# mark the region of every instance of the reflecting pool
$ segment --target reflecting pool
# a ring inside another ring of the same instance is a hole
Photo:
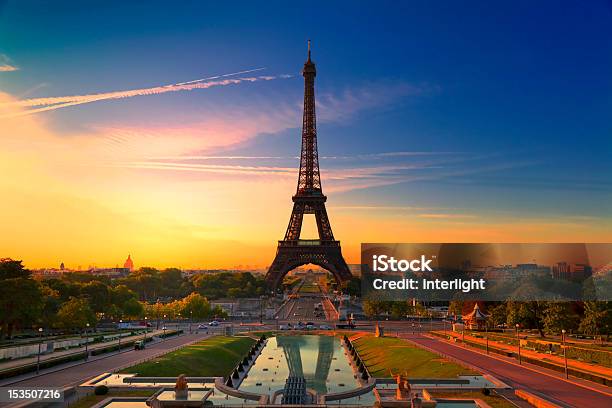
[[[356,378],[341,344],[340,338],[323,335],[311,335],[285,336],[281,335],[269,339],[265,347],[239,388],[239,389],[250,392],[271,394],[278,390],[283,389],[286,378],[290,376],[300,376],[306,379],[307,387],[315,390],[320,394],[335,393],[356,388],[361,385]]]

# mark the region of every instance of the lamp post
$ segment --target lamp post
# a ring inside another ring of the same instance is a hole
[[[163,341],[167,340],[166,339],[166,327],[165,324],[162,328],[163,332]]]
[[[90,327],[90,323],[86,323],[85,334],[85,351],[86,355],[85,356],[85,360],[87,361],[89,356],[88,351],[88,328]]]
[[[165,313],[163,316],[164,321],[163,319],[163,326],[165,329],[167,322],[167,316]]]
[[[565,341],[565,335],[566,331],[564,328],[562,331],[562,345],[564,358],[565,378],[568,379],[568,366],[566,350]]]
[[[191,335],[192,331],[193,314],[193,311],[190,311],[190,315],[189,328],[189,332]]]
[[[122,351],[121,350],[121,328],[123,321],[121,318],[119,321],[119,328],[118,343],[118,352]]]
[[[39,374],[40,368],[40,360],[42,341],[42,337],[43,329],[42,327],[38,329],[39,335],[39,343],[37,360],[37,364],[36,373]]]
[[[146,316],[144,317],[145,323],[144,340],[143,346],[144,345],[146,345],[146,337],[148,329],[148,321],[147,323],[148,317]]]
[[[485,324],[485,329],[486,349],[486,353],[487,355],[489,354],[489,350],[488,333],[488,321],[486,321]]]
[[[516,335],[518,343],[518,356],[520,366],[522,364],[521,355],[520,339],[519,334],[519,326],[520,326],[517,322],[515,325],[516,331]]]

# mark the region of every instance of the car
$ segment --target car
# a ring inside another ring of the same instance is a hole
[[[323,324],[319,326],[319,329],[322,330],[332,330],[332,327],[328,325],[324,324]]]
[[[306,330],[313,330],[317,328],[312,324],[307,324],[306,326]]]
[[[143,350],[145,348],[145,344],[144,340],[139,340],[134,342],[134,349],[137,350]]]
[[[279,329],[282,330],[288,330],[290,329],[289,326],[285,325],[280,325]]]
[[[207,325],[203,324],[200,324],[196,327],[200,330],[206,329],[208,328]]]
[[[219,322],[215,320],[212,321],[207,324],[210,326],[219,326]]]

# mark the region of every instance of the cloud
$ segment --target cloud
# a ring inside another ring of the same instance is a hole
[[[17,71],[18,69],[17,67],[12,65],[6,64],[1,64],[0,67],[0,72],[8,72]]]
[[[156,95],[171,92],[186,91],[198,89],[206,89],[214,87],[240,84],[246,82],[269,81],[281,78],[288,78],[288,75],[270,76],[261,76],[220,79],[222,78],[259,70],[260,68],[257,69],[222,75],[185,82],[153,87],[91,94],[54,97],[31,98],[0,104],[0,108],[9,105],[23,108],[27,107],[35,108],[20,111],[15,113],[0,115],[1,118],[29,115],[33,114],[62,108],[105,100],[128,98],[138,96]]]
[[[477,217],[475,215],[467,214],[460,214],[440,213],[425,213],[421,214],[418,214],[418,217],[422,218],[435,219],[473,219]]]
[[[0,72],[10,72],[19,70],[19,68],[13,64],[7,56],[3,54],[0,54]]]

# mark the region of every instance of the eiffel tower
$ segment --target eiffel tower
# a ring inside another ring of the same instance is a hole
[[[284,239],[279,241],[276,256],[266,275],[266,281],[270,290],[275,291],[282,281],[283,277],[291,270],[302,265],[310,263],[320,266],[332,273],[338,283],[345,282],[351,278],[351,274],[341,252],[340,241],[335,240],[327,213],[325,203],[327,198],[322,191],[318,158],[314,82],[316,74],[315,64],[311,61],[310,40],[308,46],[308,59],[305,64],[302,72],[305,84],[300,167],[296,193],[292,198],[294,205]],[[304,214],[315,214],[319,239],[311,240],[300,239]]]

